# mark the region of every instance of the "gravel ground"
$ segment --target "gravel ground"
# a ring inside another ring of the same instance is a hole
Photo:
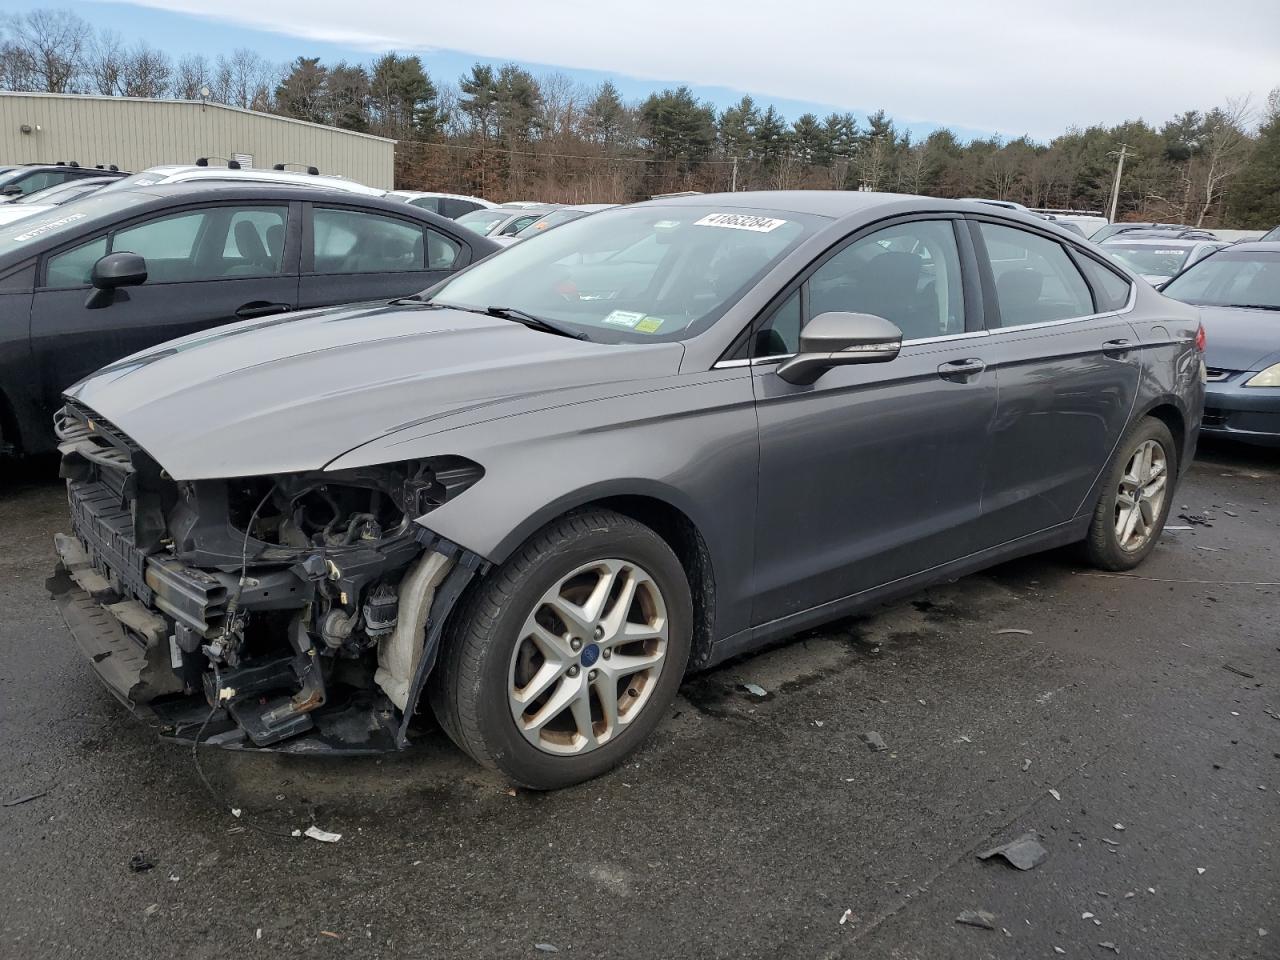
[[[8,539],[0,563],[0,804],[42,793],[0,812],[0,958],[453,957],[575,957],[1031,958],[1121,957],[1280,958],[1280,587],[1245,583],[1280,580],[1280,454],[1216,446],[1204,451],[1174,505],[1216,517],[1212,526],[1169,532],[1136,579],[1092,574],[1065,551],[1015,562],[853,618],[687,681],[665,724],[631,764],[591,784],[549,795],[513,793],[435,734],[410,753],[373,762],[202,753],[205,772],[243,816],[236,820],[203,789],[188,751],[159,742],[100,687],[68,638],[44,590],[54,530],[65,529],[63,495],[48,462],[27,465],[0,481],[0,525]],[[1027,873],[973,854],[1034,831],[1049,859]],[[313,823],[343,835],[334,845],[269,835]],[[992,931],[954,922],[965,909],[994,914]],[[860,738],[875,730],[888,748],[874,753]],[[156,866],[142,873],[128,867],[139,852]],[[746,682],[769,691],[762,700],[740,689]]]

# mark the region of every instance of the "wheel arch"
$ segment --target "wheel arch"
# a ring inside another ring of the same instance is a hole
[[[1135,420],[1135,422],[1143,417],[1151,417],[1160,421],[1168,428],[1174,439],[1179,472],[1187,465],[1184,456],[1189,440],[1189,425],[1187,416],[1182,404],[1173,395],[1153,399]]]
[[[708,660],[715,635],[716,591],[715,563],[712,551],[696,518],[698,510],[680,491],[656,481],[637,479],[628,481],[612,481],[591,485],[569,493],[544,506],[513,527],[486,559],[500,564],[522,543],[543,527],[570,513],[589,508],[602,508],[615,511],[649,527],[671,547],[687,576],[694,605],[694,630],[690,666],[698,668]]]

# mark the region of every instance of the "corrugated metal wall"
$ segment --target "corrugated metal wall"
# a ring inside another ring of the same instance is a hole
[[[395,141],[209,103],[82,96],[0,92],[0,164],[66,160],[76,160],[83,166],[112,163],[132,172],[165,163],[191,163],[201,156],[252,155],[254,166],[269,167],[280,161],[315,165],[324,173],[339,174],[379,188],[392,189]]]

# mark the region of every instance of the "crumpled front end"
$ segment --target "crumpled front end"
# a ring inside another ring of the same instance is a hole
[[[402,748],[449,611],[470,579],[484,567],[482,559],[436,536],[415,520],[479,480],[482,468],[462,458],[445,457],[343,471],[177,482],[118,428],[82,406],[69,402],[56,420],[73,532],[54,537],[60,563],[48,585],[72,634],[107,687],[132,710],[156,720],[165,736],[234,748],[293,752],[370,753]]]

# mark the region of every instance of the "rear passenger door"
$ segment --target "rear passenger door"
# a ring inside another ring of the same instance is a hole
[[[240,203],[190,207],[129,222],[91,238],[82,237],[43,256],[31,314],[32,351],[49,414],[56,408],[61,391],[97,369],[132,353],[209,327],[290,310],[297,304],[297,239],[289,229],[300,217],[299,203]],[[87,307],[92,267],[104,254],[130,251],[145,258],[149,275],[143,285],[117,290],[112,302],[97,308]]]
[[[983,278],[986,323],[990,334],[985,350],[997,378],[998,398],[983,495],[983,546],[992,546],[1066,522],[1078,513],[1123,432],[1135,401],[1141,372],[1136,334],[1122,315],[1131,295],[1130,285],[1107,267],[1044,232],[975,217],[969,223]]]
[[[414,219],[338,205],[311,205],[304,233],[300,301],[303,308],[369,300],[387,300],[414,294],[434,284],[467,262],[469,248],[456,238]]]

